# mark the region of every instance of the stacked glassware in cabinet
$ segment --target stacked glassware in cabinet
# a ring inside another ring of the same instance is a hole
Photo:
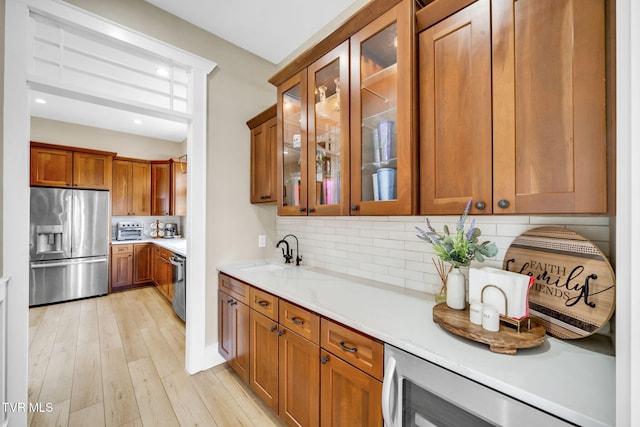
[[[396,125],[398,108],[397,91],[398,80],[397,63],[397,24],[394,23],[362,43],[360,65],[361,115],[362,119],[361,128],[361,193],[362,201],[378,201],[395,200],[397,196],[397,184],[398,162]]]

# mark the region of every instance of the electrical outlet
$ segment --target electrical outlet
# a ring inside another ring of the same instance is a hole
[[[266,247],[266,235],[259,235],[258,238],[258,246],[259,248],[263,248]]]

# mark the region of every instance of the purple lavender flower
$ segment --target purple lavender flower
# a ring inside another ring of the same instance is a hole
[[[473,237],[475,222],[475,218],[472,218],[471,224],[466,236],[468,242],[471,242]]]

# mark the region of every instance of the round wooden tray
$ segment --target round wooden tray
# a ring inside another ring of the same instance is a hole
[[[445,329],[455,334],[471,340],[489,345],[489,349],[493,352],[505,354],[516,354],[517,350],[521,348],[529,348],[536,347],[544,343],[546,334],[545,329],[541,326],[536,325],[532,320],[530,330],[523,326],[519,334],[515,329],[500,323],[500,330],[496,332],[492,332],[485,330],[482,326],[471,323],[469,319],[469,309],[468,304],[465,310],[455,310],[450,308],[444,303],[440,303],[433,308],[433,320]]]

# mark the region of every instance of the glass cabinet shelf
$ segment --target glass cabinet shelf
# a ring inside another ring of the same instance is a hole
[[[397,107],[392,107],[392,108],[378,112],[362,119],[362,127],[372,129],[377,129],[377,123],[382,120],[394,120],[397,116]]]
[[[391,78],[397,78],[397,63],[393,63],[393,64],[363,79],[361,83],[361,89],[362,89],[380,97],[380,98],[384,100],[388,100],[384,96],[378,95],[373,88],[377,83]]]
[[[385,161],[365,163],[362,165],[362,171],[375,171],[380,168],[392,168],[397,169],[397,163],[398,159],[397,158],[393,158],[386,161]]]

